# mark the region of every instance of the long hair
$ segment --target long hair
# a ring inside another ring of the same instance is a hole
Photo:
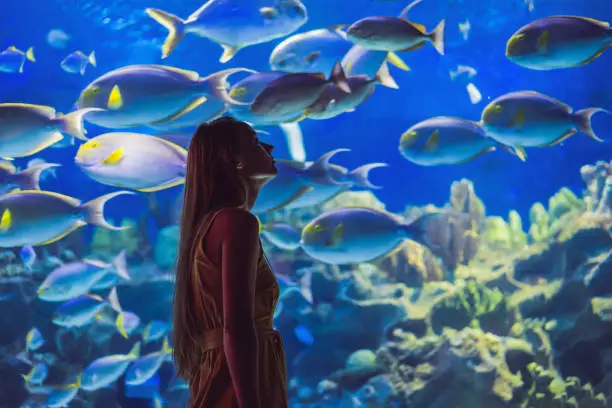
[[[183,207],[180,225],[180,238],[177,261],[175,290],[173,304],[173,355],[178,375],[187,379],[198,369],[201,358],[201,325],[202,301],[199,290],[201,283],[199,275],[194,272],[194,257],[197,246],[202,244],[198,235],[205,217],[211,212],[223,207],[243,204],[246,197],[244,185],[236,168],[236,155],[240,146],[240,139],[253,130],[247,124],[225,116],[211,122],[201,124],[194,134],[190,143],[187,157]]]

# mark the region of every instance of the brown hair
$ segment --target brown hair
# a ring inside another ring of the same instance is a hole
[[[204,220],[210,213],[224,207],[242,205],[247,196],[236,168],[237,153],[241,147],[240,139],[254,131],[247,124],[225,116],[208,123],[201,124],[194,134],[189,146],[186,167],[183,208],[180,225],[180,235],[173,306],[173,355],[178,375],[187,379],[198,369],[201,358],[201,347],[199,339],[202,331],[201,316],[204,312],[199,291],[201,286],[200,277],[195,271],[194,264],[195,251],[201,240],[198,235]]]

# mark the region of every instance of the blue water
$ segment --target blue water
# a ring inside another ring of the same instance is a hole
[[[434,116],[458,116],[477,121],[487,102],[507,92],[522,90],[538,91],[563,101],[576,110],[591,107],[601,107],[612,111],[611,50],[589,65],[575,69],[552,71],[532,71],[513,64],[504,55],[506,41],[520,27],[534,20],[552,15],[581,15],[612,22],[612,0],[534,0],[534,10],[530,12],[524,0],[426,0],[410,12],[410,18],[431,29],[444,17],[447,23],[445,56],[440,56],[430,44],[415,52],[400,55],[412,69],[409,73],[390,67],[400,90],[378,87],[371,98],[356,110],[325,121],[305,120],[301,122],[307,159],[314,160],[324,153],[339,147],[351,148],[351,152],[339,154],[333,162],[351,169],[368,162],[388,162],[389,167],[373,170],[370,181],[384,188],[374,192],[389,211],[401,213],[407,206],[442,205],[448,202],[450,184],[464,178],[471,180],[489,215],[506,217],[510,210],[515,210],[526,220],[533,202],[547,203],[549,198],[562,187],[567,187],[580,197],[585,187],[580,175],[581,166],[612,158],[612,116],[595,115],[594,129],[605,141],[600,144],[580,133],[554,147],[528,149],[528,160],[524,163],[499,149],[463,165],[422,167],[407,161],[398,152],[399,138],[404,131],[416,123]],[[159,8],[185,18],[202,4],[196,0],[169,1],[115,0],[11,0],[0,3],[0,50],[13,45],[22,50],[34,47],[36,63],[26,61],[23,74],[0,73],[0,102],[19,102],[53,106],[60,112],[71,112],[81,90],[97,77],[111,70],[130,64],[166,64],[197,71],[203,76],[230,67],[246,67],[260,71],[269,70],[268,57],[280,40],[244,48],[227,64],[218,63],[221,47],[209,40],[188,35],[168,59],[161,61],[159,49],[167,32],[144,13],[146,7]],[[309,16],[308,21],[297,32],[349,23],[370,15],[396,15],[407,5],[404,1],[382,0],[304,0]],[[73,164],[78,145],[61,149],[46,149],[35,156],[63,166],[57,170],[58,179],[43,182],[44,189],[61,193],[86,201],[117,189],[92,181]],[[143,194],[109,203],[106,213],[110,219],[138,218],[147,212],[147,198]],[[86,54],[95,49],[98,67],[88,66],[84,76],[68,74],[61,69],[60,62],[69,52],[79,49]],[[473,67],[479,72],[473,80],[484,99],[478,104],[471,104],[463,82],[450,80],[448,73],[460,64]],[[290,158],[286,142],[278,127],[269,127],[261,139],[274,145],[276,158]],[[70,36],[65,49],[52,48],[45,39],[51,29],[60,29]],[[159,201],[176,199],[182,188],[176,187],[157,194]],[[457,25],[468,20],[471,25],[468,41],[463,39]],[[109,131],[87,122],[88,138]],[[154,224],[146,233],[153,246],[157,232]],[[22,169],[32,157],[14,160]],[[0,407],[17,407],[16,397],[8,406],[0,400]],[[83,240],[91,236],[93,230],[87,226]],[[7,335],[7,345],[20,337]],[[5,315],[1,319],[10,326],[11,320]],[[140,406],[133,402],[122,406]],[[5,387],[0,376],[0,390]],[[295,340],[288,348],[297,347]]]

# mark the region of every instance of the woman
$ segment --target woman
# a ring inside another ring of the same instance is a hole
[[[259,238],[259,225],[257,219],[250,211],[261,187],[277,173],[271,152],[272,146],[260,142],[252,128],[246,123],[223,117],[198,128],[191,141],[188,154],[174,305],[174,357],[178,373],[189,381],[191,394],[188,408],[287,408],[285,355],[279,333],[273,329],[272,319],[279,292],[278,284],[263,252]]]

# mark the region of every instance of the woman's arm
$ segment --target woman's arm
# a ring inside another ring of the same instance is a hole
[[[258,360],[258,341],[253,316],[256,277],[259,255],[258,221],[253,214],[235,207],[224,211],[218,216],[223,218],[226,233],[221,245],[221,256],[223,295],[224,327],[224,347],[230,373],[234,386],[240,408],[260,408]]]

